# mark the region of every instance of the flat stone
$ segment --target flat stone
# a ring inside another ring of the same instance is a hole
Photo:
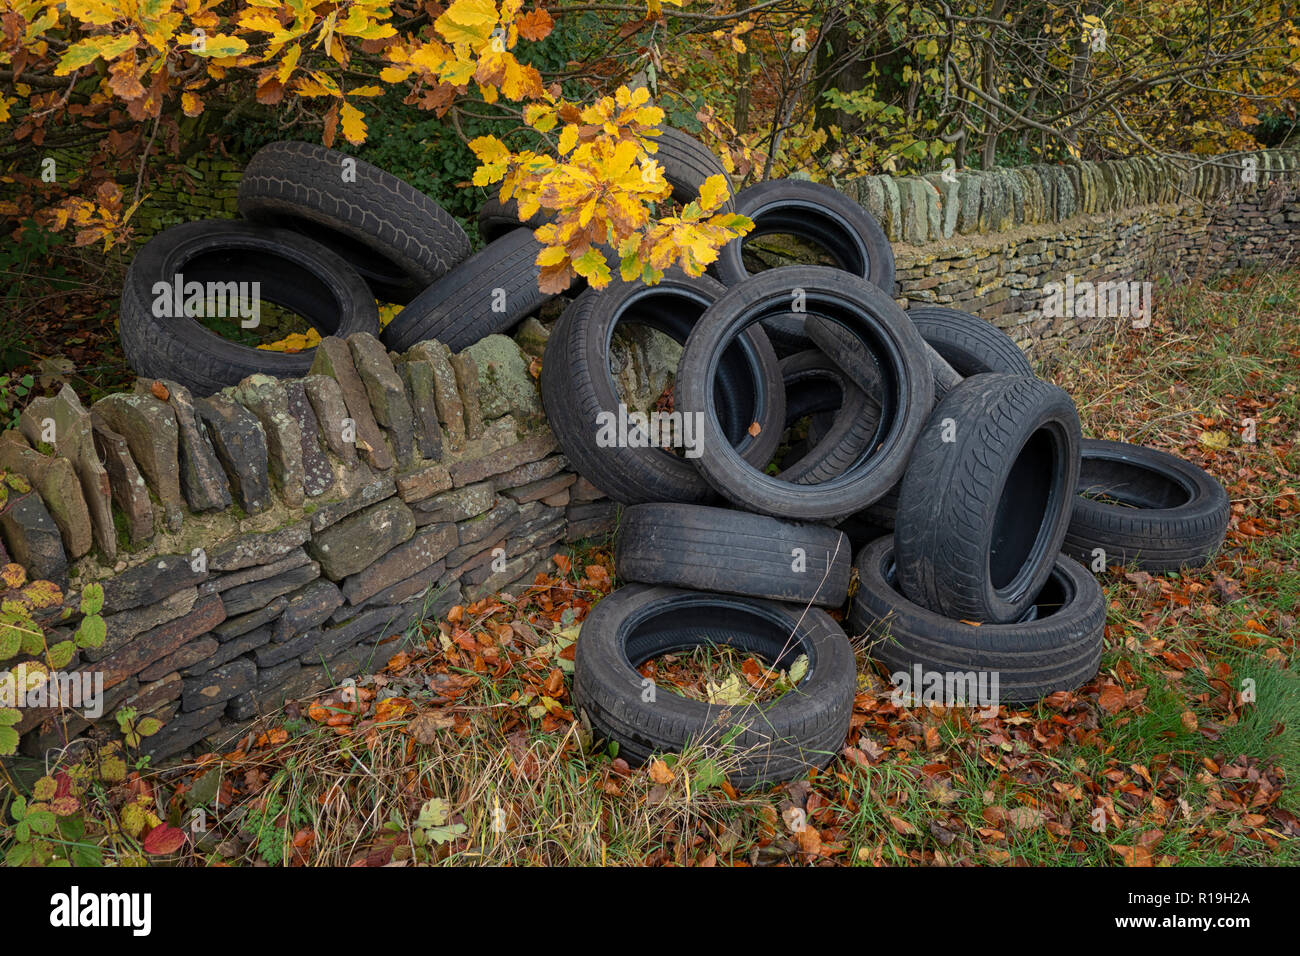
[[[104,463],[109,478],[111,501],[125,516],[128,539],[133,546],[141,545],[152,538],[154,531],[154,511],[147,486],[130,454],[126,439],[108,426],[98,414],[92,411],[91,416],[93,441],[98,455]]]
[[[414,417],[415,438],[421,458],[437,460],[442,458],[442,433],[435,398],[435,381],[432,364],[425,360],[409,356],[395,360],[395,367],[403,382]]]
[[[378,477],[364,485],[354,493],[341,500],[320,504],[310,517],[310,525],[313,533],[319,532],[367,506],[391,497],[398,493],[393,476],[384,475]]]
[[[422,500],[452,488],[453,484],[450,472],[441,463],[431,463],[405,475],[399,475],[396,480],[396,489],[403,501],[410,502]]]
[[[200,422],[195,410],[193,397],[186,387],[164,379],[162,383],[169,393],[168,402],[178,426],[178,435],[181,490],[190,509],[195,512],[225,510],[232,502],[229,483],[218,459],[207,430]]]
[[[70,462],[78,479],[90,516],[94,542],[108,562],[116,559],[117,538],[111,510],[111,484],[108,473],[96,452],[90,416],[69,384],[65,384],[55,398],[33,398],[20,416],[19,425],[22,434],[36,447],[48,437],[55,453]]]
[[[158,677],[146,679],[142,677],[136,691],[122,701],[121,706],[134,708],[141,713],[150,713],[167,704],[178,699],[182,693],[183,683],[178,672],[165,673]]]
[[[302,436],[297,420],[290,414],[285,389],[277,379],[267,375],[257,374],[245,378],[228,393],[256,416],[263,428],[267,444],[270,477],[287,505],[294,508],[303,506],[304,500],[302,446]]]
[[[447,523],[430,526],[423,529],[364,569],[343,579],[342,593],[349,604],[356,605],[377,593],[431,566],[458,545],[458,533],[455,524]]]
[[[241,657],[198,677],[184,680],[181,712],[200,710],[228,700],[252,688],[256,682],[257,670],[253,662]]]
[[[256,565],[237,571],[220,574],[210,580],[206,585],[213,593],[219,593],[244,584],[262,580],[311,562],[305,550],[298,546],[283,557],[264,565]]]
[[[429,362],[434,378],[434,398],[439,420],[446,431],[449,449],[459,452],[464,446],[467,438],[464,406],[457,385],[455,373],[450,362],[450,349],[435,339],[418,343],[408,351],[408,355]]]
[[[71,462],[65,458],[47,456],[29,446],[17,431],[11,430],[0,435],[0,469],[22,475],[39,494],[60,532],[67,555],[74,560],[84,555],[90,550],[93,540],[90,514],[81,489],[80,483]]]
[[[0,532],[13,560],[24,567],[32,579],[45,579],[64,586],[68,579],[68,565],[61,534],[56,523],[37,494],[29,493],[11,498],[7,508],[0,512]]]
[[[339,608],[330,617],[331,622],[338,622],[346,620],[357,612],[372,606],[388,606],[404,604],[420,595],[431,587],[435,587],[446,571],[446,563],[441,559],[432,564],[370,596]]]
[[[174,593],[156,603],[104,616],[106,635],[104,643],[98,648],[85,648],[82,652],[88,661],[97,662],[106,658],[121,648],[138,635],[187,615],[195,608],[199,598],[197,587],[191,586]]]
[[[267,605],[276,598],[289,593],[316,579],[320,573],[320,567],[312,563],[282,573],[270,578],[245,584],[229,590],[221,596],[231,617],[252,612]]]
[[[215,452],[228,478],[234,498],[245,512],[251,515],[267,509],[271,504],[267,439],[261,423],[255,415],[225,394],[218,393],[195,401],[195,411],[206,427]]]
[[[347,340],[357,372],[364,386],[376,421],[387,433],[399,463],[412,464],[420,458],[415,442],[414,415],[404,385],[384,347],[372,334],[362,332],[350,335]]]
[[[356,450],[354,442],[345,437],[345,422],[350,419],[342,389],[334,378],[324,375],[310,375],[303,379],[305,390],[327,448],[345,464],[356,462]]]
[[[204,582],[208,577],[208,570],[196,570],[190,557],[178,554],[160,555],[101,582],[104,596],[103,613],[110,614],[156,603],[181,590]]]
[[[483,435],[484,417],[481,408],[478,369],[473,357],[465,353],[451,355],[449,359],[462,400],[467,438],[471,441]]]
[[[224,545],[212,550],[208,556],[208,567],[214,571],[233,571],[261,564],[267,564],[280,559],[305,543],[310,535],[308,522],[302,521],[291,525],[268,532],[244,534]]]
[[[103,673],[105,686],[111,686],[137,674],[154,663],[176,652],[184,645],[220,624],[225,618],[225,610],[220,598],[212,595],[194,603],[187,612],[123,640],[113,640],[111,633],[103,648],[83,650],[87,660],[95,665],[94,669]],[[111,653],[102,656],[97,652],[109,647],[110,640],[117,645]]]
[[[161,502],[167,526],[172,532],[179,529],[183,519],[184,505],[179,476],[179,432],[175,416],[170,406],[151,395],[118,393],[105,396],[93,406],[109,427],[125,438],[132,456],[149,487]]]
[[[492,334],[463,350],[460,355],[472,358],[477,370],[477,393],[483,419],[490,420],[506,414],[513,414],[526,417],[539,416],[543,413],[537,385],[530,373],[524,354],[514,340],[502,334]]]
[[[389,499],[348,517],[314,536],[307,546],[308,552],[319,562],[326,577],[338,581],[361,570],[386,553],[412,536],[415,529],[414,518],[409,508],[399,500]]]
[[[534,316],[530,316],[520,323],[515,333],[514,340],[521,350],[527,355],[538,358],[542,357],[550,334],[549,330]]]
[[[140,748],[142,753],[153,758],[154,764],[182,752],[219,728],[221,715],[225,708],[224,703],[218,703],[187,713],[179,713],[157,733],[143,739]]]
[[[458,522],[483,513],[491,508],[495,500],[495,493],[491,483],[484,482],[458,488],[418,502],[414,506],[416,510],[431,521]]]
[[[212,669],[256,650],[269,642],[272,634],[272,628],[265,625],[219,644],[218,648],[205,658],[186,668],[183,677],[196,677],[205,674]]]
[[[556,455],[522,465],[503,474],[492,478],[492,485],[497,491],[518,487],[551,477],[564,469],[567,465],[567,459],[562,455]]]
[[[576,480],[577,476],[572,473],[563,473],[518,487],[503,490],[501,494],[517,503],[521,504],[545,498],[565,491],[567,500],[567,490]]]
[[[478,458],[453,463],[448,466],[456,487],[482,481],[489,477],[508,471],[525,463],[543,458],[555,450],[557,444],[554,435],[547,431]]]
[[[202,637],[188,642],[175,651],[157,661],[138,674],[142,681],[153,681],[208,659],[223,646],[214,637]]]
[[[245,635],[271,622],[287,607],[287,599],[282,596],[274,599],[263,608],[229,619],[213,630],[219,641],[225,642]]]
[[[329,376],[338,383],[350,417],[354,423],[356,448],[371,467],[381,471],[393,468],[396,463],[373,413],[365,386],[357,370],[346,340],[332,336],[326,336],[317,347],[310,373]]]
[[[288,380],[283,383],[289,412],[298,424],[299,429],[304,491],[309,498],[318,497],[328,492],[334,485],[335,476],[327,455],[321,445],[322,438],[317,417],[307,396],[306,388],[301,380]]]
[[[575,502],[585,502],[596,501],[606,498],[605,493],[583,476],[579,475],[577,480],[570,489],[571,501]]]
[[[520,554],[555,544],[563,538],[565,531],[565,525],[562,518],[525,531],[520,528],[514,537],[510,538],[507,543],[507,553],[512,554]]]
[[[461,522],[457,526],[459,544],[463,546],[480,542],[490,537],[500,537],[508,527],[511,531],[521,523],[519,505],[508,498],[501,498],[491,510],[477,517]],[[455,560],[449,555],[449,563]]]
[[[287,596],[288,606],[274,624],[272,639],[277,642],[283,642],[324,623],[335,610],[343,604],[344,597],[338,586],[330,581],[321,579],[312,582]]]

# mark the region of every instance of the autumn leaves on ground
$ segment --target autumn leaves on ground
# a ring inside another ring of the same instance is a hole
[[[1293,666],[1300,573],[1300,458],[1300,348],[1293,329],[1300,302],[1300,272],[1236,278],[1158,292],[1154,327],[1136,332],[1122,323],[1088,352],[1043,372],[1075,396],[1088,434],[1163,447],[1200,464],[1225,483],[1234,506],[1225,546],[1211,566],[1184,576],[1112,571],[1105,575],[1109,612],[1102,669],[1090,685],[987,720],[974,711],[898,707],[870,662],[860,656],[859,692],[844,748],[825,770],[768,790],[737,793],[711,755],[690,752],[632,769],[577,721],[570,696],[574,642],[587,609],[613,588],[611,554],[599,548],[557,557],[554,573],[516,601],[484,599],[380,646],[372,675],[268,717],[225,749],[175,769],[136,771],[97,798],[84,835],[110,858],[141,858],[137,834],[155,817],[183,828],[201,806],[205,825],[176,852],[151,859],[206,865],[596,864],[1116,864],[1139,865],[1297,863],[1300,689]],[[657,683],[692,696],[772,681],[758,662],[721,653],[651,662]]]

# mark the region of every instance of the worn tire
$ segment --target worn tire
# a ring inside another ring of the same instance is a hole
[[[186,282],[260,282],[262,299],[291,310],[306,319],[322,335],[346,336],[359,331],[378,335],[379,323],[375,298],[361,277],[336,252],[296,232],[232,220],[202,220],[175,226],[158,233],[135,254],[124,280],[119,317],[120,339],[129,365],[140,377],[163,378],[184,385],[198,396],[205,396],[257,372],[282,378],[306,376],[313,362],[314,348],[292,354],[259,349],[234,343],[208,330],[194,317],[159,318],[153,314],[155,282],[171,283],[181,274]]]
[[[1078,491],[1062,550],[1088,565],[1094,560],[1093,549],[1102,548],[1108,565],[1123,564],[1150,571],[1172,571],[1205,566],[1222,543],[1230,515],[1230,501],[1221,483],[1196,465],[1162,451],[1119,442],[1084,439],[1081,448],[1081,464]],[[1092,498],[1099,494],[1123,504],[1112,504]]]
[[[704,413],[705,442],[696,464],[704,478],[738,507],[787,519],[822,521],[840,519],[861,510],[887,491],[902,475],[931,403],[933,384],[920,337],[901,309],[882,290],[861,278],[839,270],[817,266],[792,266],[768,270],[729,290],[705,313],[688,339],[678,367],[677,409]],[[863,452],[840,473],[824,481],[796,484],[751,468],[717,433],[713,384],[722,350],[739,332],[759,320],[788,308],[791,288],[804,289],[808,313],[843,322],[870,340],[882,370],[881,418]]]
[[[855,561],[859,581],[846,620],[846,629],[853,638],[866,638],[870,655],[896,673],[901,671],[911,677],[918,665],[923,672],[958,674],[992,672],[998,675],[998,696],[1001,703],[1029,703],[1053,692],[1074,690],[1097,673],[1101,654],[1106,614],[1104,594],[1093,576],[1081,564],[1058,554],[1047,579],[1035,598],[1037,613],[1022,623],[971,626],[913,604],[898,590],[890,574],[894,550],[894,539],[884,536],[861,550]]]
[[[840,607],[847,596],[851,561],[849,539],[841,532],[823,526],[782,521],[778,519],[717,508],[673,503],[633,505],[623,511],[616,538],[615,565],[620,580],[679,587],[829,607]],[[802,569],[795,571],[799,549],[803,554]]]
[[[743,788],[793,780],[829,763],[841,748],[848,731],[856,685],[856,670],[852,648],[837,624],[824,612],[760,599],[631,584],[596,603],[584,622],[576,646],[573,693],[575,707],[597,737],[618,742],[619,756],[636,765],[646,762],[653,753],[679,752],[690,743],[702,744],[735,786]],[[808,656],[808,672],[796,687],[768,705],[726,706],[687,699],[661,688],[647,702],[646,683],[635,668],[666,652],[687,650],[703,644],[726,644],[763,657],[770,663],[787,670],[800,655]]]
[[[389,349],[402,353],[422,340],[436,339],[456,353],[491,334],[510,329],[556,296],[539,291],[540,268],[534,262],[542,247],[528,229],[516,229],[482,249],[444,277],[428,287],[395,316],[382,333],[381,339]],[[500,300],[497,289],[504,291],[504,310],[493,310]]]
[[[975,315],[942,306],[916,306],[908,309],[907,313],[927,343],[962,377],[989,372],[995,372],[1033,377],[1036,372],[1027,357],[1006,333]]]
[[[872,282],[892,297],[895,284],[895,262],[889,240],[875,218],[860,205],[831,187],[805,181],[784,179],[761,182],[741,190],[735,197],[735,211],[752,219],[755,225],[749,236],[729,242],[720,252],[713,269],[724,284],[731,287],[751,276],[743,261],[744,242],[766,234],[791,234],[820,246],[835,260],[837,267]],[[812,347],[799,316],[790,313],[768,317],[763,324],[777,351],[783,356]]]
[[[1032,602],[1050,574],[1069,522],[1079,473],[1080,426],[1074,404],[1062,389],[1037,379],[988,373],[967,378],[934,409],[915,447],[901,485],[895,531],[899,585],[910,600],[950,618],[1005,624],[1018,618]]]
[[[487,243],[493,242],[514,230],[523,227],[533,231],[548,221],[541,209],[526,221],[520,221],[517,204],[513,199],[504,204],[499,198],[491,197],[481,206],[477,216],[477,225],[480,236]]]
[[[691,278],[671,269],[657,286],[617,282],[602,290],[588,289],[566,308],[548,338],[541,376],[541,395],[549,423],[573,467],[612,499],[628,504],[658,501],[704,503],[715,496],[698,472],[693,458],[679,457],[664,449],[600,445],[598,437],[598,415],[618,412],[620,398],[609,371],[609,345],[615,326],[622,321],[633,321],[654,328],[682,343],[703,312],[723,294],[724,288],[709,277]],[[715,396],[721,419],[719,440],[739,448],[738,454],[759,467],[769,462],[780,440],[784,418],[784,395],[778,361],[761,330],[756,329],[728,351]],[[748,428],[756,421],[762,426],[757,438],[749,434]]]
[[[239,212],[248,220],[296,230],[330,247],[352,265],[380,299],[405,304],[471,254],[469,240],[458,222],[433,200],[409,184],[371,164],[317,144],[287,141],[268,144],[255,154],[243,172],[238,193]],[[341,171],[344,160],[355,161],[355,181],[344,182]]]

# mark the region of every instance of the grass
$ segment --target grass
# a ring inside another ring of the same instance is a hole
[[[1300,352],[1291,330],[1300,306],[1300,271],[1167,289],[1150,330],[1125,328],[1057,366],[1051,377],[1076,397],[1086,434],[1164,447],[1205,467],[1227,486],[1234,510],[1224,548],[1207,568],[1180,575],[1113,569],[1102,576],[1109,608],[1100,674],[1086,687],[984,720],[970,710],[901,706],[859,649],[859,691],[845,748],[822,770],[784,786],[739,793],[725,781],[726,757],[697,748],[633,769],[606,743],[592,740],[572,702],[572,642],[586,609],[614,586],[608,545],[590,546],[559,561],[554,576],[522,596],[489,599],[414,628],[378,656],[400,653],[377,675],[359,678],[356,699],[337,689],[260,720],[225,750],[180,767],[145,771],[161,818],[179,822],[192,801],[208,807],[217,822],[182,852],[191,864],[938,865],[1295,865],[1300,827],[1300,689],[1293,662],[1300,574],[1296,440],[1300,435]],[[647,663],[678,692],[696,697],[732,677],[748,685],[744,655],[712,648]],[[1255,419],[1255,443],[1241,440],[1247,418]]]

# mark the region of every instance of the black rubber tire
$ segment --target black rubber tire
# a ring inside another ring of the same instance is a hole
[[[675,406],[685,412],[704,412],[705,441],[696,465],[706,480],[738,507],[793,520],[832,521],[860,511],[887,491],[902,475],[931,403],[933,384],[920,335],[901,309],[882,290],[862,278],[829,267],[792,266],[768,270],[729,290],[706,312],[689,337],[679,365]],[[866,337],[879,361],[882,374],[881,418],[862,454],[835,477],[815,483],[795,483],[759,472],[744,461],[720,436],[714,416],[714,379],[722,350],[742,330],[765,317],[788,310],[793,289],[802,289],[808,314],[841,321]]]
[[[656,753],[679,752],[690,743],[702,744],[736,788],[747,788],[798,779],[811,769],[825,766],[841,750],[848,732],[857,678],[852,648],[838,625],[823,611],[759,599],[632,584],[614,592],[595,605],[583,623],[576,645],[573,692],[575,707],[597,737],[618,742],[618,756],[637,766]],[[703,644],[725,644],[764,657],[769,664],[787,670],[801,654],[808,656],[808,671],[798,685],[770,704],[730,706],[686,699],[663,687],[647,695],[648,681],[635,669],[646,661],[668,652],[688,650]]]
[[[865,278],[893,297],[895,284],[895,262],[889,240],[875,218],[857,203],[831,187],[806,181],[781,179],[762,182],[743,189],[735,198],[735,211],[754,220],[753,232],[724,246],[713,268],[720,280],[730,288],[751,276],[743,261],[744,242],[766,234],[792,234],[822,247],[841,269]],[[798,315],[788,313],[767,318],[763,325],[779,354],[783,356],[813,347]]]
[[[197,396],[206,396],[257,372],[282,378],[306,376],[313,362],[314,348],[291,354],[242,346],[216,335],[193,317],[157,317],[153,312],[155,283],[173,284],[180,275],[184,282],[260,282],[260,300],[284,307],[303,317],[322,335],[346,336],[356,332],[379,333],[379,321],[375,298],[361,277],[336,252],[296,232],[232,220],[202,220],[174,226],[157,234],[136,253],[127,272],[121,297],[119,333],[128,364],[140,377],[169,379],[187,387]]]
[[[1081,464],[1078,491],[1062,550],[1092,567],[1095,549],[1102,548],[1107,566],[1126,565],[1149,571],[1174,571],[1184,568],[1199,568],[1208,563],[1223,541],[1230,515],[1230,502],[1223,485],[1201,468],[1166,452],[1125,443],[1099,440],[1083,440],[1081,448]],[[1091,496],[1101,494],[1124,505],[1095,500]]]
[[[540,267],[534,262],[542,247],[528,229],[520,228],[487,245],[446,276],[429,286],[396,315],[382,333],[381,339],[389,349],[402,353],[422,340],[437,339],[456,353],[491,334],[507,331],[556,296],[539,291]],[[501,300],[497,290],[504,290],[504,304]],[[497,304],[505,305],[501,311],[493,311]]]
[[[469,239],[457,221],[437,203],[411,185],[369,163],[317,144],[284,140],[260,148],[244,170],[238,192],[238,209],[245,219],[298,231],[330,247],[352,265],[381,300],[405,304],[471,254]],[[343,180],[343,162],[355,161],[355,179]]]
[[[907,313],[927,343],[963,378],[982,373],[995,372],[1034,377],[1035,371],[1025,354],[1006,333],[975,315],[942,306],[918,306],[907,309]]]
[[[677,456],[661,448],[604,447],[598,443],[598,415],[617,412],[621,401],[609,371],[609,345],[615,326],[623,320],[649,326],[683,343],[700,316],[726,291],[710,277],[690,278],[674,268],[655,286],[615,281],[604,290],[588,289],[566,308],[548,338],[540,380],[542,401],[551,427],[573,467],[609,497],[626,504],[660,501],[705,503],[715,494],[697,471],[695,459]],[[754,330],[728,352],[714,393],[721,418],[719,440],[739,449],[738,455],[760,468],[770,461],[780,441],[785,412],[778,359],[760,328]],[[755,421],[761,425],[757,437],[747,431]]]
[[[884,536],[865,547],[854,560],[859,581],[846,618],[846,630],[855,639],[866,638],[870,656],[892,670],[914,676],[914,667],[929,673],[955,674],[984,673],[997,674],[1000,703],[1032,703],[1053,692],[1075,690],[1097,673],[1102,649],[1106,612],[1104,594],[1093,576],[1077,562],[1058,554],[1043,588],[1037,592],[1033,620],[1009,624],[985,624],[977,627],[947,618],[909,601],[898,589],[890,573],[894,560],[894,539]]]
[[[843,533],[823,526],[782,521],[774,518],[711,507],[670,503],[636,504],[622,512],[616,539],[615,565],[619,579],[647,584],[664,585],[828,607],[841,607],[847,596],[851,561],[850,542]]]
[[[505,204],[495,196],[490,198],[481,206],[477,216],[477,226],[480,235],[486,243],[494,242],[514,230],[525,227],[532,232],[548,221],[542,209],[525,222],[520,220],[517,203],[513,199]]]
[[[702,185],[710,176],[720,174],[726,178],[730,190],[731,181],[719,159],[700,142],[682,131],[669,127],[661,127],[660,135],[655,140],[659,150],[654,155],[662,167],[664,178],[672,188],[672,199],[684,205],[697,198]],[[478,231],[486,242],[492,242],[514,229],[524,226],[533,231],[549,220],[545,211],[540,209],[526,222],[520,221],[517,204],[514,200],[504,203],[493,195],[480,208],[477,218]],[[728,199],[718,211],[731,211],[734,200]]]
[[[823,353],[814,348],[781,360],[781,371],[786,390],[786,422],[788,427],[804,416],[810,417],[806,447],[797,459],[791,457],[777,477],[786,481],[812,483],[830,479],[842,473],[866,446],[855,448],[855,437],[873,435],[880,419],[879,403],[851,382],[843,371]]]
[[[652,155],[661,165],[664,177],[672,188],[671,198],[684,206],[699,197],[701,187],[706,180],[715,175],[722,175],[726,181],[730,192],[734,192],[731,180],[719,158],[700,141],[675,127],[661,126],[659,136],[654,138],[658,150]],[[718,212],[730,212],[734,210],[734,195],[720,207]]]
[[[1062,389],[1037,379],[986,372],[963,381],[935,408],[916,444],[900,488],[895,534],[899,585],[910,600],[950,618],[997,624],[1014,621],[1028,608],[1050,574],[1069,522],[1079,473],[1080,426],[1074,404]]]

